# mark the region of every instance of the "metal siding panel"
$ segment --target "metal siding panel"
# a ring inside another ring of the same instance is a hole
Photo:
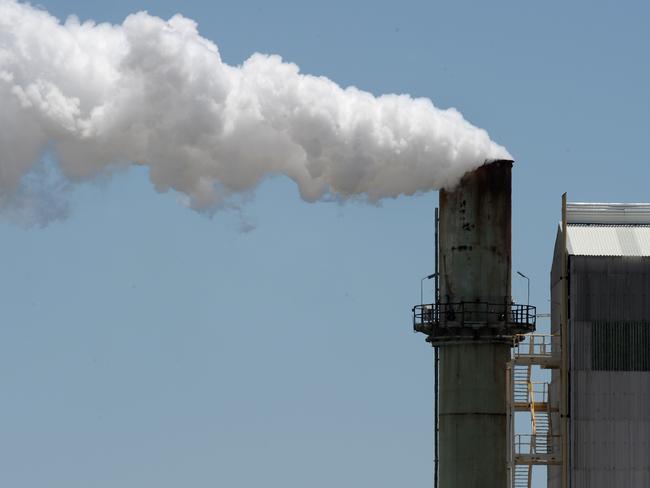
[[[567,203],[567,220],[569,224],[575,223],[590,224],[596,223],[603,224],[650,224],[650,204],[646,203]]]
[[[562,227],[558,226],[550,276],[551,290],[551,334],[559,334],[560,330],[559,326],[560,322],[560,303],[562,295],[562,283],[561,279],[562,271]]]
[[[556,238],[555,247],[551,269],[551,334],[560,334],[559,326],[560,322],[561,307],[560,307],[563,289],[561,278],[562,272],[562,227],[559,226]],[[551,415],[551,433],[554,435],[560,435],[559,397],[560,389],[560,376],[558,368],[551,370],[551,383],[549,387],[549,400],[551,408],[555,410]],[[561,476],[562,472],[560,466],[552,465],[547,468],[547,484],[548,488],[561,488]]]
[[[576,488],[650,487],[650,371],[592,371],[591,354],[600,352],[592,348],[603,346],[592,343],[594,322],[603,321],[632,323],[635,328],[638,322],[647,325],[650,321],[650,259],[645,258],[573,256],[571,260],[570,291],[571,419],[571,451],[570,455],[572,486]],[[620,348],[612,352],[614,361],[623,366],[631,363],[626,356],[630,351]],[[634,353],[649,355],[650,351],[631,348]]]

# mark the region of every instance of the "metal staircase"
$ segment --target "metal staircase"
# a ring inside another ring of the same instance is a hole
[[[532,477],[532,465],[527,465],[517,464],[514,471],[512,488],[528,488],[532,485],[530,485]]]
[[[533,466],[555,464],[561,463],[561,458],[552,446],[558,445],[551,423],[551,413],[558,410],[550,405],[548,383],[533,381],[533,367],[552,368],[560,367],[559,342],[555,336],[535,334],[517,336],[511,361],[508,366],[510,391],[508,404],[511,438],[510,468],[511,488],[531,488]],[[518,411],[527,413],[530,419],[530,433],[516,433],[515,415]]]

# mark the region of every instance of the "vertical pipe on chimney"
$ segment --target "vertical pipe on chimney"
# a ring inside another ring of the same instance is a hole
[[[439,462],[439,351],[438,347],[434,345],[434,433],[434,488],[438,488]],[[438,304],[440,299],[439,286],[439,208],[435,208],[435,218],[434,222],[435,234],[434,246],[435,256],[434,273],[435,271],[435,304]]]

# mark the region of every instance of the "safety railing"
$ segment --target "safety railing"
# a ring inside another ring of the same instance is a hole
[[[560,437],[559,435],[544,434],[516,434],[514,441],[514,451],[516,455],[541,454],[552,454],[554,445],[556,445]]]
[[[413,309],[413,322],[415,330],[420,330],[418,326],[427,325],[431,327],[447,327],[451,326],[464,327],[472,327],[488,325],[503,325],[511,327],[515,326],[520,327],[524,330],[534,330],[536,322],[536,307],[530,305],[516,304],[498,304],[478,301],[478,302],[441,303],[416,305]]]
[[[528,380],[515,378],[513,382],[513,394],[515,403],[529,403],[546,404],[548,401],[548,383],[544,382],[532,382]]]
[[[519,335],[515,339],[513,353],[515,357],[559,357],[560,351],[560,335],[536,334],[532,333]]]
[[[531,402],[539,404],[548,402],[548,390],[549,386],[547,382],[531,382],[529,385],[529,393]]]

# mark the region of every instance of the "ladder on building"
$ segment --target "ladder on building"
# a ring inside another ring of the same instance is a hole
[[[531,488],[533,466],[556,464],[561,462],[557,447],[559,444],[552,428],[552,413],[558,410],[550,404],[549,396],[549,386],[547,382],[538,382],[533,380],[533,371],[535,367],[548,368],[558,368],[560,364],[559,347],[559,337],[537,334],[527,334],[517,337],[511,361],[508,366],[509,382],[508,409],[511,435],[510,464],[511,488]],[[518,433],[515,418],[517,412],[526,412],[530,419],[530,432]]]

